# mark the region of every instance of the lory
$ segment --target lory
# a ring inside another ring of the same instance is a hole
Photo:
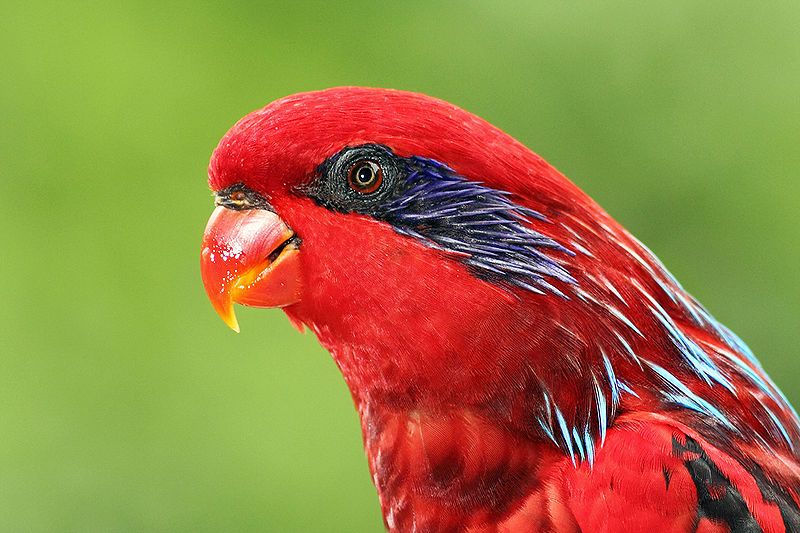
[[[298,329],[310,328],[338,365],[358,410],[369,467],[378,492],[386,528],[403,532],[769,532],[800,531],[800,430],[798,416],[743,341],[718,321],[676,281],[654,254],[562,174],[515,139],[480,118],[442,100],[404,91],[348,87],[291,95],[245,116],[226,133],[211,156],[208,179],[217,204],[204,233],[201,255],[202,282],[214,307],[231,328],[238,330],[233,304],[281,308]]]

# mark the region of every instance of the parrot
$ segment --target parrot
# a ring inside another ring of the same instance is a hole
[[[234,305],[282,309],[295,329],[312,331],[340,369],[359,416],[368,468],[377,491],[385,528],[392,532],[800,532],[800,424],[797,414],[745,343],[689,294],[653,253],[577,186],[530,149],[490,123],[446,101],[413,92],[363,87],[340,87],[289,95],[243,117],[223,136],[210,159],[207,178],[216,203],[200,244],[201,279],[214,310],[238,333]]]

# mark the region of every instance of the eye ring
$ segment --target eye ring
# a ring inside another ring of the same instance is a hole
[[[370,160],[360,160],[351,165],[347,178],[348,184],[352,190],[361,194],[369,194],[375,192],[381,185],[383,181],[383,171],[380,165],[376,161]]]

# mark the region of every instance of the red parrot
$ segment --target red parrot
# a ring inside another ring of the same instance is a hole
[[[550,532],[800,532],[800,429],[797,415],[745,344],[685,291],[656,257],[590,198],[543,159],[499,129],[454,105],[423,95],[393,90],[347,87],[288,96],[242,118],[223,138],[211,157],[208,177],[217,205],[206,228],[201,251],[201,276],[213,307],[238,332],[233,304],[281,308],[298,329],[311,329],[341,370],[360,416],[366,455],[389,531]]]

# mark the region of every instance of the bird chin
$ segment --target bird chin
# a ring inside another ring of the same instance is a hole
[[[284,307],[297,303],[300,299],[300,286],[298,272],[299,248],[295,245],[290,243],[283,246],[278,255],[272,260],[266,260],[236,280],[231,289],[231,295],[233,302],[246,306],[266,308],[279,307]]]

